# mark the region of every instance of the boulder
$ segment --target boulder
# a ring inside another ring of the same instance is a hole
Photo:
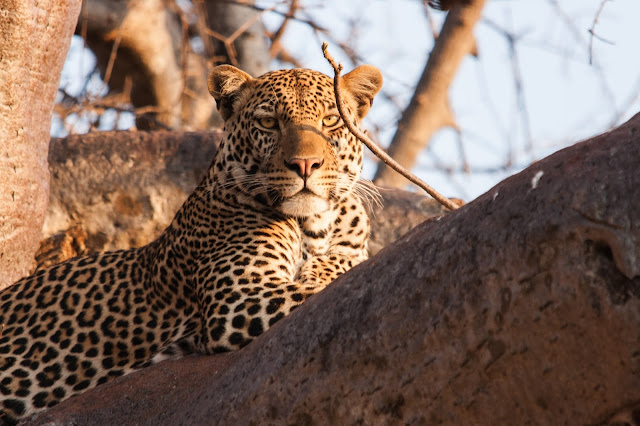
[[[364,263],[352,269],[242,350],[225,355],[185,357],[133,373],[60,404],[27,424],[52,425],[89,424],[226,424],[600,424],[638,421],[640,411],[640,114],[629,122],[612,131],[553,154],[503,182],[469,204],[441,218],[426,221]]]

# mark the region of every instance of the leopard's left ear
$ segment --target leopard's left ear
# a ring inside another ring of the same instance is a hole
[[[239,69],[230,65],[221,65],[214,68],[211,72],[208,79],[208,89],[210,93],[216,101],[217,107],[222,117],[225,121],[233,114],[233,103],[238,97],[240,90],[245,83],[254,79],[250,75]]]
[[[368,112],[375,96],[379,91],[383,83],[383,78],[379,69],[371,65],[363,65],[356,68],[352,71],[341,77],[341,85],[342,89],[348,92],[356,104],[358,114],[360,119],[364,117]]]

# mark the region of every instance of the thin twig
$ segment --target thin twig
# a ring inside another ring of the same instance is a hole
[[[295,16],[290,16],[289,12],[284,12],[274,9],[279,5],[277,4],[272,7],[268,8],[257,6],[252,2],[250,3],[239,1],[223,1],[223,2],[235,4],[239,4],[245,7],[261,12],[268,12],[273,13],[297,22],[302,23],[307,25],[313,29],[318,30],[327,31],[325,28],[321,27],[311,19],[305,19]]]
[[[278,29],[271,37],[271,46],[269,51],[271,58],[276,58],[280,53],[283,49],[281,42],[283,36],[287,26],[290,21],[290,18],[293,18],[298,7],[298,0],[291,0],[288,12],[283,21],[281,25]]]
[[[549,0],[549,2],[554,9],[556,13],[565,23],[568,29],[572,32],[573,36],[578,43],[582,44],[586,44],[584,39],[582,37],[582,32],[576,25],[572,19],[562,8],[557,0]]]
[[[111,75],[117,54],[118,49],[122,38],[122,28],[118,27],[115,39],[113,44],[105,74],[103,81],[105,87],[108,85]]]
[[[594,18],[592,26],[588,31],[590,33],[589,48],[589,64],[592,65],[593,63],[593,43],[594,37],[603,42],[610,44],[615,44],[599,36],[595,32],[595,28],[598,22],[600,16],[606,4],[609,0],[603,0],[600,5],[599,9]]]
[[[245,22],[229,36],[227,37],[207,27],[204,30],[206,34],[220,41],[224,44],[227,54],[232,65],[238,66],[237,57],[237,52],[234,45],[235,40],[245,32],[252,25],[261,18],[264,13],[273,11],[276,6],[265,9],[256,9],[260,11]]]
[[[192,2],[193,5],[196,12],[195,12],[197,32],[202,35],[201,38],[204,48],[204,57],[213,57],[215,50],[212,42],[209,37],[204,37],[205,32],[206,34],[207,22],[209,19],[208,13],[203,0],[197,0]]]
[[[518,51],[516,48],[517,37],[509,35],[508,39],[509,47],[509,53],[511,64],[518,108],[521,114],[523,128],[525,135],[525,151],[530,156],[530,160],[534,161],[534,156],[533,137],[531,128],[529,112],[526,101],[522,74],[518,57]],[[509,161],[513,161],[512,157]]]
[[[342,70],[342,65],[336,63],[333,57],[328,51],[328,45],[325,41],[322,46],[323,54],[334,70],[334,92],[336,99],[337,108],[346,126],[352,134],[358,138],[363,143],[377,156],[387,165],[407,179],[424,190],[441,204],[450,210],[456,210],[459,206],[439,193],[430,186],[406,170],[381,149],[349,120],[345,110],[340,85],[340,73]]]

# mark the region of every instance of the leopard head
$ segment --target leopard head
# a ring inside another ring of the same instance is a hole
[[[363,152],[361,143],[348,131],[337,110],[332,78],[313,70],[301,69],[274,71],[255,78],[232,66],[224,65],[215,68],[209,76],[208,87],[225,122],[225,137],[220,148],[222,156],[218,167],[226,176],[225,181],[256,201],[269,206],[290,217],[305,217],[326,211],[336,202],[352,192],[362,170]],[[347,113],[356,126],[367,113],[382,84],[382,76],[378,68],[364,64],[340,78],[340,86],[345,99]]]

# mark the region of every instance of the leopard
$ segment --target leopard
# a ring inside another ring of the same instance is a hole
[[[40,270],[0,292],[0,422],[10,425],[111,380],[166,359],[188,353],[216,354],[244,347],[352,267],[367,259],[370,224],[365,205],[376,192],[371,183],[361,178],[364,148],[343,122],[347,120],[360,127],[382,85],[382,75],[374,65],[360,65],[337,80],[317,71],[298,68],[272,71],[255,78],[231,65],[218,65],[208,75],[208,87],[224,124],[223,136],[211,164],[197,188],[187,198],[164,233],[144,247],[81,256]],[[344,111],[341,116],[335,100],[334,83],[342,90]]]

